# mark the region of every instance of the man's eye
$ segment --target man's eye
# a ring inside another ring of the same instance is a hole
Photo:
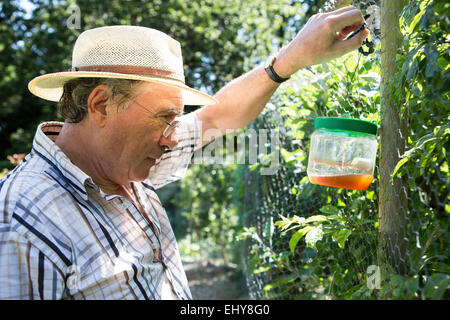
[[[160,117],[167,121],[169,122],[176,116],[172,115],[165,115]]]

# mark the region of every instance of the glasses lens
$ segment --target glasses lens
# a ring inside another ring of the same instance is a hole
[[[169,137],[171,134],[175,132],[175,131],[178,126],[179,122],[175,120],[168,124],[168,125],[165,130],[164,129],[163,135],[165,138]]]

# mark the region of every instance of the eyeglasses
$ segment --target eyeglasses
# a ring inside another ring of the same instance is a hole
[[[147,111],[152,114],[157,118],[166,124],[168,126],[164,129],[163,134],[164,138],[168,138],[171,134],[175,132],[176,129],[179,125],[179,121],[175,119],[170,122],[167,121],[160,116],[159,116],[153,111],[145,107],[136,101],[135,100],[131,100],[141,107]],[[181,115],[182,113],[183,112],[179,112],[178,115]]]

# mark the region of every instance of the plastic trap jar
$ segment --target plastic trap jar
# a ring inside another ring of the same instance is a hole
[[[315,121],[313,133],[311,139],[307,173],[311,183],[321,185],[342,188],[360,190],[366,190],[372,181],[375,167],[377,147],[377,134],[378,128],[377,124],[372,122],[356,119],[337,117],[318,117]]]

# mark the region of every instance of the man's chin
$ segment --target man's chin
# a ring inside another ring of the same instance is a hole
[[[132,176],[129,177],[129,180],[135,182],[141,182],[147,179],[148,178],[150,169],[154,166],[155,162],[156,162],[155,159],[149,158],[147,158],[146,161],[145,165],[133,172]]]

